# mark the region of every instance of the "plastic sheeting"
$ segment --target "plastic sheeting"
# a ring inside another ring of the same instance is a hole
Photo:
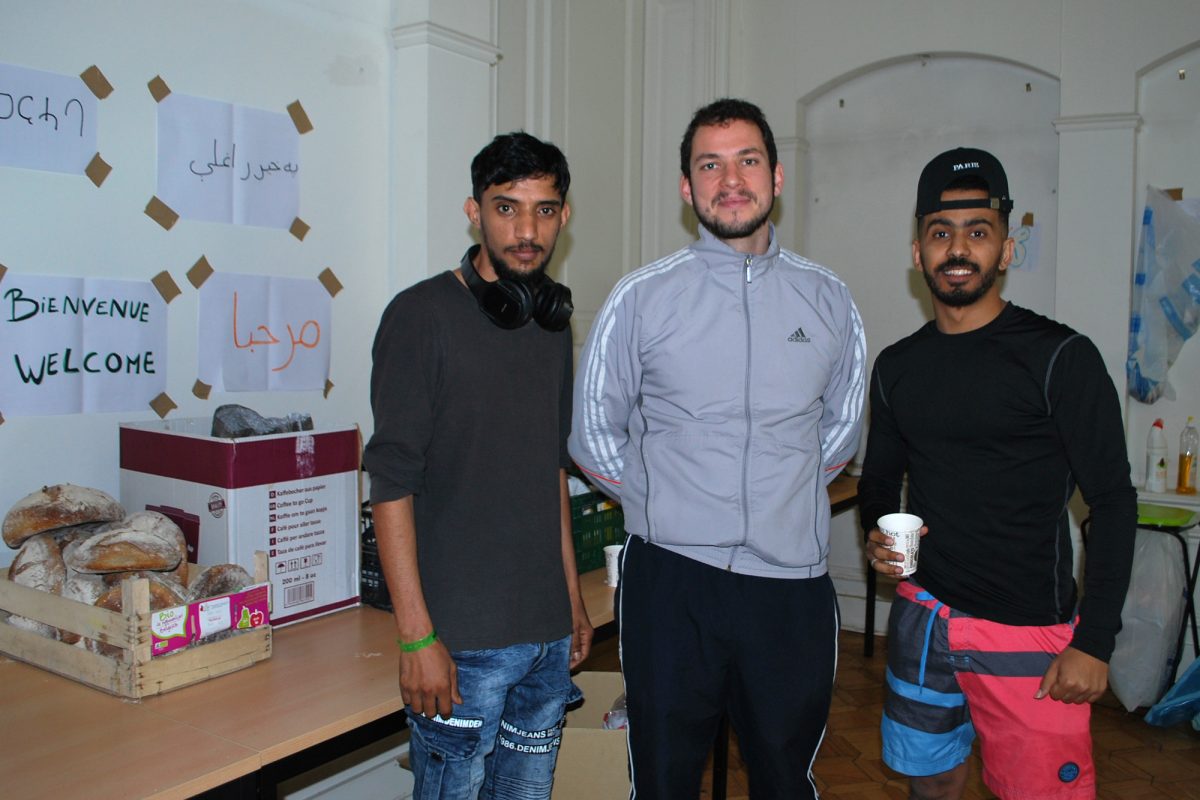
[[[1163,397],[1174,399],[1175,395],[1168,378],[1168,372],[1184,344],[1200,327],[1200,221],[1158,188],[1147,187],[1147,197],[1133,279],[1129,354],[1126,367],[1128,393],[1136,399],[1149,404]]]

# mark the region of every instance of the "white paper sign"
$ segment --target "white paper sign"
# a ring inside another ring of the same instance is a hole
[[[80,78],[0,63],[0,165],[84,175],[85,169],[97,152],[98,100]]]
[[[21,275],[9,272],[0,283],[0,413],[9,416],[26,416],[146,410],[151,400],[166,389],[167,353],[167,307],[150,282]]]
[[[317,280],[221,273],[217,271],[201,286],[199,309],[199,379],[220,391],[323,390],[329,374],[332,297]]]
[[[299,214],[299,135],[289,115],[195,97],[171,93],[158,104],[157,197],[185,219],[288,229]]]
[[[1010,230],[1010,236],[1014,241],[1013,258],[1009,265],[1010,269],[1032,272],[1036,272],[1039,264],[1041,239],[1041,227],[1021,225]]]
[[[199,603],[198,608],[199,637],[203,638],[231,628],[230,612],[231,606],[230,598],[226,596]]]

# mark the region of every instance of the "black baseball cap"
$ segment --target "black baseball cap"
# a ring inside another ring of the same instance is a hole
[[[1005,214],[1012,210],[1013,203],[1009,196],[1007,177],[1001,164],[993,155],[983,150],[970,148],[958,148],[942,153],[929,162],[922,171],[919,181],[915,217],[920,218],[937,210],[969,208],[994,208]],[[989,198],[984,198],[948,201],[942,201],[941,196],[949,184],[958,179],[967,176],[976,177],[987,183]]]

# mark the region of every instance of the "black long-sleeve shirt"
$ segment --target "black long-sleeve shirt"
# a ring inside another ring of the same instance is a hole
[[[1136,493],[1131,484],[1118,398],[1095,345],[1068,327],[1009,303],[993,322],[975,331],[951,335],[940,333],[933,322],[883,351],[876,361],[870,388],[872,414],[867,453],[859,486],[863,529],[870,530],[881,515],[898,510],[903,477],[908,475],[908,511],[922,517],[929,529],[921,544],[916,581],[949,606],[982,618],[1013,625],[1047,625],[1069,621],[1076,610],[1077,598],[1067,505],[1078,485],[1091,516],[1080,619],[1071,646],[1106,661],[1111,655],[1128,586],[1136,521]]]

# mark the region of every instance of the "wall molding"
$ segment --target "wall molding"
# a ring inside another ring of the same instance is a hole
[[[807,154],[810,149],[810,144],[808,138],[797,136],[776,136],[776,143],[777,150],[785,152],[801,154]]]
[[[392,47],[398,50],[421,46],[430,46],[493,66],[500,60],[500,50],[493,44],[431,22],[423,22],[394,28],[391,32]]]
[[[1067,132],[1071,133],[1085,131],[1130,130],[1135,130],[1141,126],[1143,117],[1135,112],[1125,114],[1103,114],[1081,115],[1057,118],[1052,123],[1056,132],[1060,134]]]

